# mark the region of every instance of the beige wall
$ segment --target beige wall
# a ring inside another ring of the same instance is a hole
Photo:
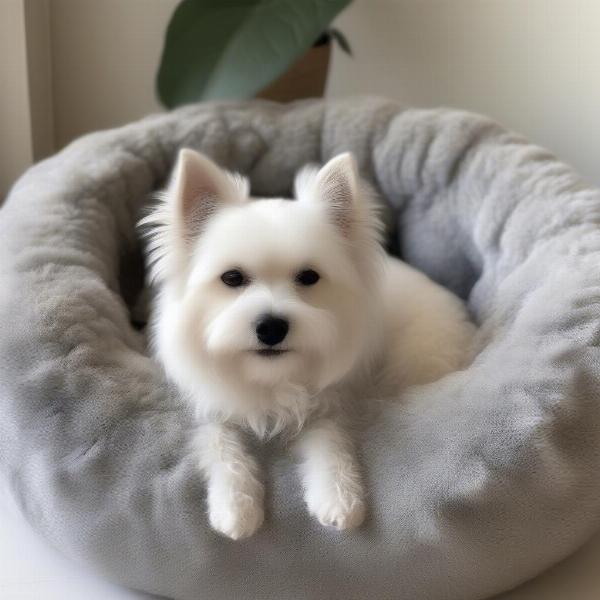
[[[49,21],[50,0],[0,0],[0,80],[2,84],[2,92],[0,96],[0,203],[14,180],[31,164],[55,150],[52,108],[51,56]]]
[[[53,55],[54,109],[57,147],[61,147],[73,138],[91,130],[112,127],[160,109],[154,94],[154,77],[158,64],[165,28],[177,0],[52,0],[51,25]]]
[[[445,105],[471,109],[488,114],[550,149],[575,166],[595,183],[600,185],[600,0],[357,0],[338,22],[353,44],[356,58],[349,60],[339,54],[335,57],[328,91],[333,96],[366,92],[388,95],[412,105],[425,106]]]
[[[29,111],[25,38],[25,24],[24,9],[21,0],[3,0],[0,4],[0,58],[0,77],[3,90],[0,94],[0,200],[10,184],[29,163],[33,160]]]
[[[335,52],[328,89],[330,97],[356,93],[385,94],[412,105],[427,106],[447,105],[471,109],[488,114],[546,146],[600,185],[600,2],[596,0],[356,0],[337,22],[353,44],[355,56],[352,60]],[[166,24],[177,0],[43,0],[49,2],[49,53],[52,58],[51,97],[54,147],[59,148],[74,137],[91,130],[115,126],[160,108],[154,97],[154,77]],[[20,87],[23,74],[23,58],[10,41],[19,24],[6,21],[7,6],[38,0],[0,0],[0,77],[16,82],[0,105],[0,184],[7,181],[29,161],[19,139],[27,137],[27,128],[18,124],[23,117]]]

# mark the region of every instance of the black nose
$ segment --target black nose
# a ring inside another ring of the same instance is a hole
[[[289,328],[289,324],[287,320],[271,315],[262,315],[259,319],[256,325],[256,334],[259,341],[269,346],[273,346],[281,342],[287,335]]]

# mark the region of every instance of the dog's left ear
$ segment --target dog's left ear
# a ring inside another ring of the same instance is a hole
[[[353,218],[353,213],[357,203],[360,202],[360,181],[357,166],[353,155],[349,153],[344,153],[335,157],[325,164],[318,172],[316,178],[316,191],[320,200],[327,203],[328,211],[333,221],[342,231],[345,235],[349,234]]]

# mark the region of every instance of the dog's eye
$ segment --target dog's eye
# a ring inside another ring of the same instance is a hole
[[[296,276],[296,281],[300,284],[304,286],[311,286],[317,283],[320,279],[320,275],[315,271],[311,269],[307,269],[299,272]]]
[[[228,286],[233,287],[238,287],[247,283],[247,279],[243,273],[239,270],[235,269],[236,270],[230,270],[222,274],[221,277],[222,282]]]

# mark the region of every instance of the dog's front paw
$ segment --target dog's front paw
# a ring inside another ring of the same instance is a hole
[[[251,536],[262,525],[264,518],[262,487],[258,490],[251,491],[233,490],[220,490],[216,493],[209,494],[209,519],[211,527],[218,532],[234,540],[239,540]]]
[[[366,512],[366,506],[361,494],[353,490],[346,490],[339,486],[331,486],[330,488],[307,494],[306,500],[309,512],[324,526],[332,526],[340,530],[350,529],[357,527],[363,522]]]
[[[229,505],[216,506],[210,509],[209,514],[210,524],[214,530],[234,540],[238,540],[246,538],[252,535],[262,525],[264,518],[264,512],[262,507],[255,504],[240,507],[239,503],[233,503]]]

